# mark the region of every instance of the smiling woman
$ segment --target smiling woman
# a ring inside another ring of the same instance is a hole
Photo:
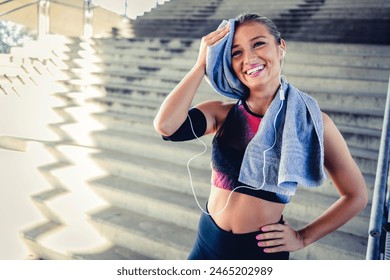
[[[286,49],[286,45],[284,40],[280,38],[280,34],[275,31],[273,35],[269,30],[274,30],[270,22],[262,20],[265,24],[244,19],[245,23],[238,26],[235,33],[232,49],[232,67],[238,78],[245,86],[251,89],[251,93],[246,101],[254,111],[259,114],[264,115],[266,110],[273,99],[275,90],[280,85],[280,81],[282,61]],[[255,104],[264,106],[259,108],[255,108]],[[264,95],[264,92],[268,92],[270,95]],[[258,99],[266,100],[262,103],[261,100],[255,101]]]
[[[154,122],[155,127],[165,140],[178,141],[191,140],[207,134],[213,134],[211,166],[211,186],[209,198],[200,220],[197,238],[188,259],[289,259],[289,253],[302,249],[340,227],[354,217],[367,205],[367,194],[365,182],[340,133],[330,118],[320,110],[315,100],[292,85],[280,74],[288,45],[281,37],[274,23],[265,17],[254,14],[246,14],[222,23],[219,28],[202,38],[198,58],[192,69],[164,100]],[[320,186],[325,180],[325,167],[340,195],[338,200],[312,222],[299,229],[293,229],[283,216],[283,210],[296,191],[298,184],[307,187]],[[207,101],[190,108],[194,97],[205,75],[212,86],[220,94],[239,100],[235,102]]]

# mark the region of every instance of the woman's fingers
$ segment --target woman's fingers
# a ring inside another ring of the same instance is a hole
[[[205,67],[206,63],[206,57],[207,49],[208,47],[213,45],[219,41],[227,35],[230,29],[229,24],[226,24],[225,26],[210,33],[203,37],[202,37],[197,64],[201,66],[201,67]]]
[[[272,239],[283,238],[284,234],[283,236],[284,232],[282,231],[276,231],[272,232],[264,233],[258,235],[256,238],[256,239],[260,241],[263,240],[268,240]]]
[[[228,33],[230,29],[230,25],[228,24],[225,25],[225,26],[212,32],[207,35],[203,37],[205,43],[209,46],[213,45],[220,40],[225,37]]]
[[[268,253],[273,252],[287,251],[292,252],[303,248],[303,239],[300,233],[296,231],[286,222],[283,224],[273,224],[267,225],[261,228],[263,233],[257,235],[256,238],[258,241],[258,246],[264,248],[265,246],[264,252]]]

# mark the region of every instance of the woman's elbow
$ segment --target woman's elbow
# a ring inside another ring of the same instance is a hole
[[[360,196],[359,203],[361,210],[365,209],[369,201],[369,199],[367,189],[365,189],[364,193]]]
[[[154,128],[157,132],[158,133],[163,136],[169,136],[173,134],[174,132],[171,126],[169,123],[162,121],[160,118],[156,117],[153,122]]]
[[[359,211],[359,212],[365,209],[369,201],[368,193],[366,185],[359,193],[354,196],[355,200],[355,203],[356,207]]]

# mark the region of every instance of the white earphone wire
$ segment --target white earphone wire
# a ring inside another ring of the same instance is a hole
[[[191,189],[195,200],[197,204],[201,211],[207,215],[218,215],[224,212],[230,200],[232,195],[237,189],[241,188],[245,188],[253,190],[261,190],[264,186],[266,181],[265,179],[266,175],[265,164],[266,157],[266,153],[272,149],[273,149],[276,144],[277,140],[277,135],[276,122],[279,115],[283,107],[285,98],[284,90],[283,89],[281,80],[280,78],[280,83],[279,94],[281,103],[277,112],[273,123],[274,133],[274,142],[271,147],[263,151],[263,162],[264,162],[262,170],[263,172],[263,181],[262,186],[258,188],[249,186],[243,186],[245,185],[235,187],[230,193],[226,202],[223,208],[215,213],[211,214],[202,208],[200,204],[196,195],[194,187],[191,173],[190,166],[191,161],[207,152],[207,146],[196,134],[194,130],[192,121],[190,116],[188,115],[189,120],[192,133],[200,143],[204,146],[204,150],[198,154],[189,159],[186,164],[190,182]]]

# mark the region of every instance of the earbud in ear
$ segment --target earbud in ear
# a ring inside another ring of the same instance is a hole
[[[281,54],[283,59],[285,55],[285,53],[284,49],[281,49]]]
[[[284,91],[282,87],[282,84],[280,84],[279,94],[280,100],[285,100],[285,95]]]

